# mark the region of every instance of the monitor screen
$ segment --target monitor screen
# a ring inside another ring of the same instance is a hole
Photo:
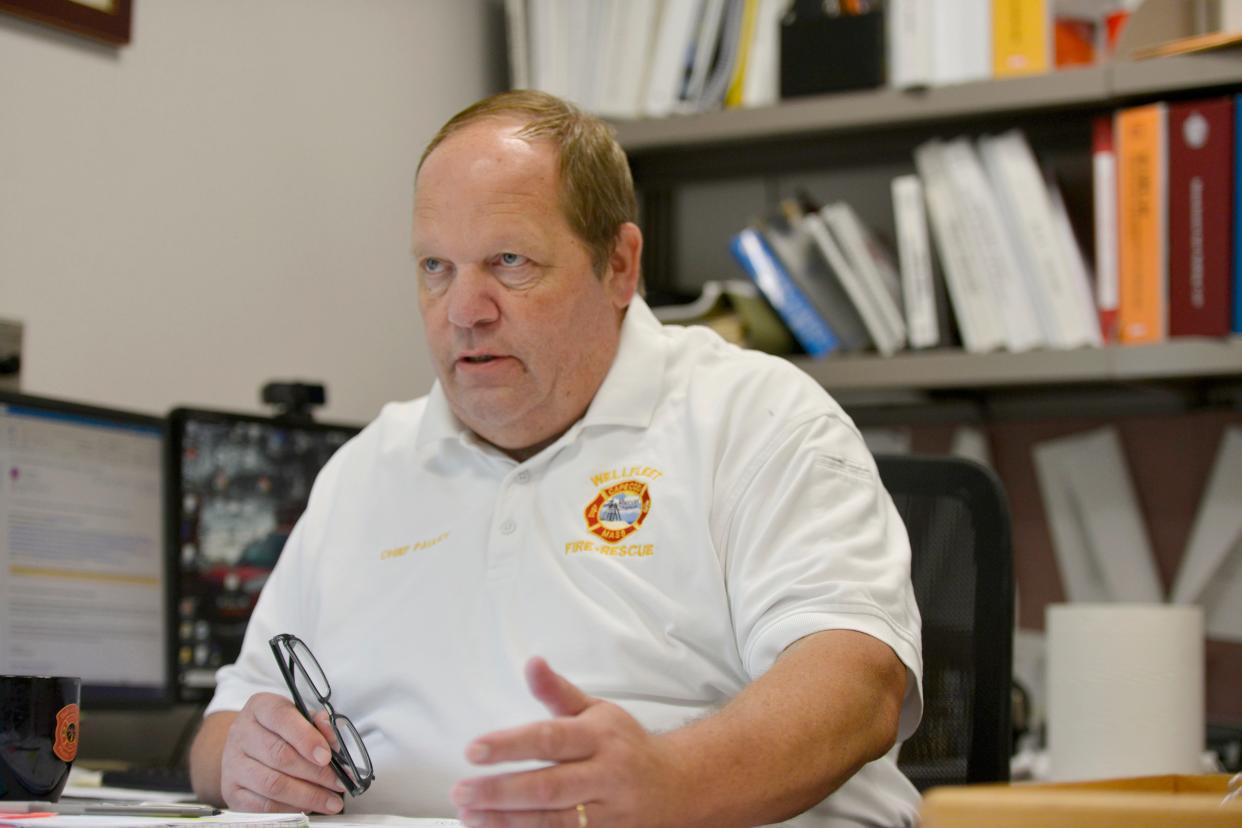
[[[248,619],[293,527],[306,505],[315,476],[336,450],[359,430],[354,426],[277,420],[263,417],[178,408],[169,415],[170,496],[171,528],[179,569],[175,597],[177,628],[176,667],[180,699],[199,702],[211,696],[216,669],[237,659]]]
[[[83,706],[141,706],[167,703],[171,699],[170,634],[163,475],[164,421],[156,417],[0,392],[0,602],[0,673],[80,676]]]

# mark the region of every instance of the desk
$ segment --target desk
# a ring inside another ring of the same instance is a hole
[[[1227,773],[1202,776],[1162,776],[1077,783],[955,786],[930,790],[922,807],[922,828],[990,828],[999,824],[1011,828],[1168,828],[1242,826],[1242,798],[1222,807],[1230,777]]]

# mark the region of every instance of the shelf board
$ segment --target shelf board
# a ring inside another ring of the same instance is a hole
[[[959,350],[902,353],[888,358],[875,355],[849,355],[815,359],[797,356],[790,360],[829,390],[941,389],[1176,380],[1231,375],[1242,376],[1242,337],[1227,339],[1185,338],[1147,346],[1112,346],[1064,351],[1043,350],[1020,353],[969,354]]]
[[[983,81],[919,90],[878,89],[791,99],[776,105],[655,118],[613,121],[621,144],[631,154],[801,136],[809,136],[1016,112],[1042,112],[1075,107],[1116,107],[1134,98],[1204,88],[1242,85],[1242,49],[1201,54],[1106,64],[1100,66],[1066,69],[1037,76]]]
[[[1242,50],[1224,50],[1199,54],[1134,61],[1120,61],[1112,65],[1110,85],[1112,94],[1116,99],[1242,84]]]
[[[978,82],[919,90],[882,89],[791,99],[777,105],[656,118],[614,121],[620,142],[628,153],[805,134],[826,134],[841,131],[1005,112],[1088,105],[1108,99],[1108,70],[1104,67],[1089,67],[1030,77]]]

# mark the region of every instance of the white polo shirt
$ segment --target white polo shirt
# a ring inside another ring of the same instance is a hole
[[[257,605],[237,664],[220,670],[218,690],[207,712],[239,709],[254,691],[287,693],[266,641],[276,633],[291,632],[307,641],[332,683],[332,704],[356,724],[371,753],[377,781],[347,810],[417,816],[454,815],[448,792],[454,781],[480,773],[462,758],[467,742],[489,731],[548,718],[524,685],[523,664],[537,654],[588,693],[619,704],[650,730],[669,730],[717,709],[767,670],[784,648],[805,635],[825,629],[859,630],[889,644],[910,671],[899,739],[909,737],[921,714],[920,620],[909,580],[909,549],[905,531],[855,425],[821,387],[784,360],[735,348],[705,328],[663,327],[637,298],[624,319],[619,354],[585,416],[539,455],[519,464],[468,432],[451,413],[438,383],[426,398],[386,406],[377,419],[333,457],[316,482],[310,501]],[[892,761],[895,753],[867,765],[823,803],[788,825],[913,825],[919,797]]]

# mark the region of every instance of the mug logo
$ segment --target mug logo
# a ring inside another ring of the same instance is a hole
[[[607,542],[616,543],[639,529],[644,521],[651,507],[651,498],[646,484],[633,480],[627,480],[600,490],[584,511],[584,515],[588,531]]]
[[[56,715],[55,736],[53,748],[54,754],[64,762],[72,762],[76,757],[79,739],[79,707],[76,703],[64,706]]]

